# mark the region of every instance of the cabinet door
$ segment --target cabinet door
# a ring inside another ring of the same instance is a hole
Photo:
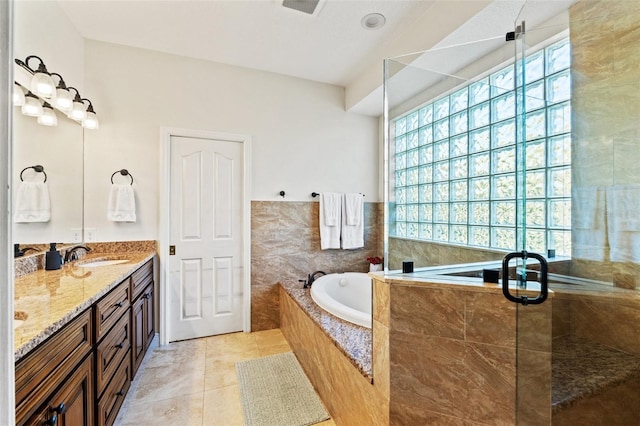
[[[144,356],[146,347],[145,314],[145,304],[146,300],[144,297],[140,297],[132,306],[132,358],[133,374],[135,375],[140,364]]]
[[[145,301],[144,309],[145,309],[146,336],[145,349],[150,345],[153,339],[155,334],[154,319],[154,311],[155,307],[154,296],[154,284],[152,281],[145,291],[144,295]]]
[[[50,398],[40,411],[33,416],[26,424],[31,425],[51,425],[62,426],[91,425],[95,424],[93,412],[94,398],[92,377],[93,361],[93,355],[89,355],[85,360],[63,384],[61,388]]]

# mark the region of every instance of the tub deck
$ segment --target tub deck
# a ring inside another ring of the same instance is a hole
[[[313,301],[310,294],[310,289],[304,289],[300,283],[281,283],[282,287],[300,307],[326,334],[334,344],[360,372],[364,376],[371,381],[373,377],[372,356],[372,330],[353,324],[333,316],[316,305]]]

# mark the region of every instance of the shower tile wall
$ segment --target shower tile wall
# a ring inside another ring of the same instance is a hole
[[[295,282],[306,278],[309,273],[319,270],[329,273],[350,271],[367,272],[369,265],[367,257],[382,256],[383,203],[364,203],[365,236],[365,248],[353,250],[321,250],[319,230],[319,202],[253,201],[251,215],[251,269],[252,300],[251,305],[251,325],[253,331],[278,328],[280,311],[277,282]]]
[[[637,277],[640,272],[640,223],[636,209],[640,204],[640,151],[637,146],[640,135],[640,32],[639,28],[640,8],[637,2],[603,0],[599,1],[581,1],[570,7],[572,55],[572,123],[573,139],[572,143],[573,233],[572,274],[588,278],[603,279],[623,288],[638,289]]]

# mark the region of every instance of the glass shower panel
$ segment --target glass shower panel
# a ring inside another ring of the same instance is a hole
[[[516,132],[513,52],[502,34],[495,38],[396,57],[385,61],[386,167],[387,209],[385,258],[388,270],[401,270],[403,260],[413,261],[415,270],[426,267],[484,261],[500,261],[506,251],[516,250],[515,181]]]
[[[515,56],[523,71],[522,114],[518,115],[518,145],[523,156],[517,163],[523,197],[519,218],[523,249],[546,254],[549,261],[549,302],[538,306],[517,306],[517,424],[593,424],[594,418],[606,425],[640,424],[640,337],[636,330],[640,317],[640,296],[637,278],[640,271],[640,221],[635,220],[640,202],[640,151],[637,144],[640,133],[640,67],[640,3],[624,1],[577,1],[551,22],[536,22],[536,2],[527,2],[514,25],[526,24],[524,34],[516,41]],[[547,40],[544,52],[534,57],[530,53],[537,50]],[[546,131],[544,148],[538,143],[543,127]],[[546,163],[546,174],[538,173],[543,158]],[[543,220],[547,223],[545,234],[538,231]],[[539,196],[546,186],[547,196]],[[543,107],[546,114],[536,114]],[[551,339],[542,339],[547,332]]]

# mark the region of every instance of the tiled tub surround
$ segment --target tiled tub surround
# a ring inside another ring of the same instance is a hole
[[[282,288],[299,306],[324,332],[331,340],[334,345],[343,352],[349,361],[367,378],[371,380],[373,375],[371,351],[372,345],[372,332],[368,329],[348,322],[340,319],[328,313],[316,305],[311,297],[309,289],[305,289],[299,284],[281,284]]]
[[[367,257],[382,256],[383,248],[383,203],[364,203],[364,230],[365,248],[353,250],[321,250],[319,230],[319,205],[318,201],[302,202],[272,201],[253,201],[251,215],[251,287],[251,327],[253,331],[278,328],[280,323],[278,288],[278,283],[296,283],[312,272],[321,270],[327,273],[340,272],[367,272],[369,267]]]
[[[307,290],[301,291],[289,285],[279,286],[281,309],[281,330],[336,424],[353,425],[388,425],[388,398],[377,379],[371,380],[371,373],[364,373],[357,363],[363,362],[370,364],[363,369],[371,371],[371,330],[347,323],[329,314],[316,311]],[[356,361],[352,356],[361,360]],[[373,371],[377,371],[374,364]]]
[[[15,279],[14,310],[26,313],[26,318],[14,329],[15,359],[17,361],[43,341],[89,307],[100,298],[155,255],[155,245],[152,251],[145,246],[139,247],[131,243],[122,249],[110,252],[98,252],[99,244],[92,244],[92,252],[83,261],[95,258],[104,258],[117,253],[118,258],[129,259],[127,263],[89,268],[80,267],[76,261],[65,265],[59,270],[49,271],[42,269]],[[133,249],[140,248],[145,251],[124,251],[124,248]]]

